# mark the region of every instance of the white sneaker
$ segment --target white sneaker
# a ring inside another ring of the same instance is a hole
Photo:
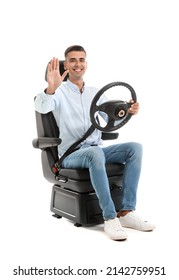
[[[135,212],[132,211],[123,217],[120,217],[119,220],[122,226],[125,227],[134,229],[142,231],[153,231],[151,230],[155,229],[155,225],[141,219]]]
[[[116,218],[108,220],[104,222],[104,230],[111,239],[116,240],[123,240],[127,239],[127,234],[122,227],[118,218],[116,216]]]

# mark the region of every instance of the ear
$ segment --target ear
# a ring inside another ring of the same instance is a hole
[[[68,70],[66,68],[66,61],[64,61],[63,65],[64,63],[64,70]]]

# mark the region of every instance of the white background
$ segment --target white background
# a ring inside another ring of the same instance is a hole
[[[0,7],[1,49],[0,53],[1,101],[0,119],[1,123],[1,194],[0,198],[1,228],[1,279],[16,279],[12,270],[18,266],[25,268],[33,267],[44,268],[65,268],[69,265],[75,268],[90,268],[103,269],[104,273],[97,276],[85,276],[85,279],[118,279],[138,279],[140,276],[105,276],[105,268],[109,266],[165,266],[167,276],[142,276],[143,279],[175,279],[177,274],[177,257],[173,254],[178,252],[178,191],[178,117],[178,74],[179,56],[178,29],[179,23],[177,1],[153,0],[148,1],[140,0],[85,1],[79,0],[10,1],[6,0]],[[40,151],[32,148],[32,139],[36,137],[33,97],[45,88],[44,70],[48,61],[54,56],[63,58],[64,49],[73,44],[82,44],[88,53],[88,69],[85,79],[86,83],[100,88],[109,82],[122,81],[129,83],[134,87],[141,107],[139,115],[134,117],[126,126],[121,129],[119,141],[140,141],[144,147],[144,160],[138,195],[137,213],[156,223],[157,229],[152,233],[145,233],[127,230],[129,237],[127,242],[114,242],[104,234],[102,226],[87,228],[77,228],[67,219],[57,220],[51,217],[50,209],[51,184],[43,178],[41,167]],[[19,279],[68,279],[68,276],[18,276]]]

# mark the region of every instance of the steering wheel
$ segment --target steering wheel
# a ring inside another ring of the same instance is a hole
[[[92,124],[99,130],[105,132],[110,132],[118,129],[125,125],[130,119],[132,115],[132,114],[129,113],[129,109],[132,103],[128,102],[119,100],[110,100],[101,104],[98,107],[97,103],[102,94],[109,89],[116,86],[121,86],[125,87],[130,91],[131,97],[131,98],[134,102],[134,104],[137,100],[136,94],[134,90],[129,84],[122,82],[113,82],[108,84],[99,90],[92,101],[90,109],[90,116]],[[96,112],[102,112],[106,113],[108,117],[108,121],[105,127],[100,126],[98,119],[96,117]]]

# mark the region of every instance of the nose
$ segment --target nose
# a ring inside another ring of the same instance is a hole
[[[80,60],[76,60],[75,62],[75,66],[80,66]]]

